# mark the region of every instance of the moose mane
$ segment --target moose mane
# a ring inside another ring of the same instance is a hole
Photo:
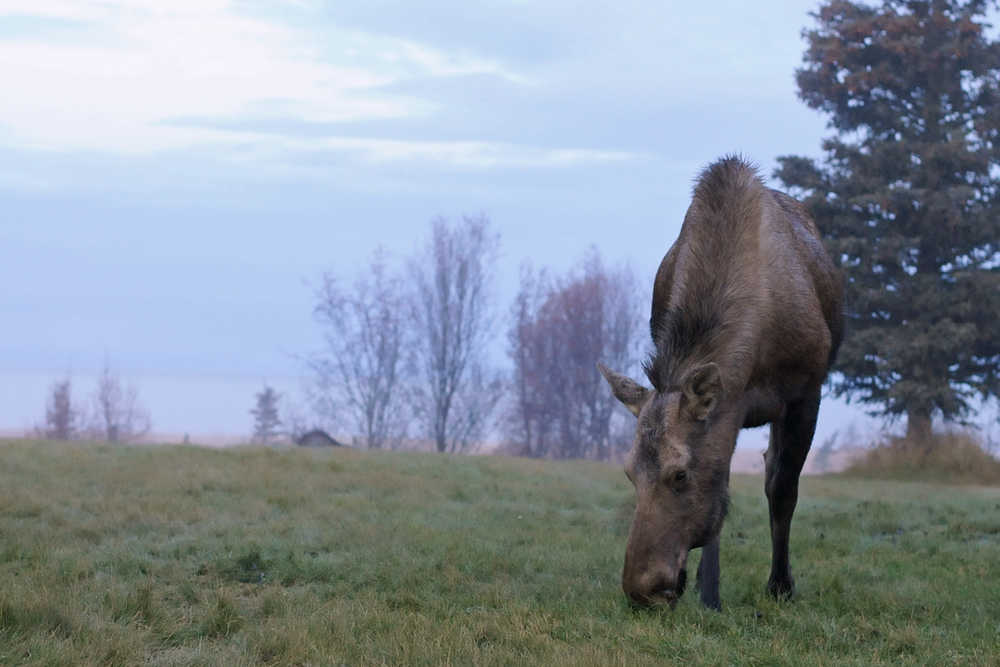
[[[747,221],[757,217],[766,188],[755,165],[737,155],[729,155],[708,166],[696,179],[692,205],[686,218],[688,259],[685,264],[684,292],[679,300],[660,311],[655,308],[649,326],[655,349],[643,364],[643,369],[652,386],[660,393],[677,388],[690,364],[709,356],[717,349],[724,329],[736,320],[729,315],[739,302],[746,302],[746,295],[740,293],[742,281],[730,279],[727,257],[733,252],[734,243]]]
[[[685,362],[697,356],[699,349],[710,345],[711,341],[720,331],[723,322],[722,313],[716,305],[702,301],[697,301],[691,306],[686,305],[671,309],[663,313],[657,322],[651,322],[651,332],[654,344],[654,350],[643,364],[643,371],[656,391],[662,393],[678,387],[681,379],[680,375],[686,367]]]

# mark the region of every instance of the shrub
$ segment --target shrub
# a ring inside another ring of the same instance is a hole
[[[917,440],[891,436],[878,443],[846,469],[844,474],[854,476],[907,480],[933,481],[957,484],[974,484],[995,485],[1000,484],[1000,462],[986,451],[981,440],[976,434],[966,431],[935,433],[931,437]]]

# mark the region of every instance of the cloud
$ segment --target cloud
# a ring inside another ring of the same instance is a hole
[[[88,1],[34,0],[20,4],[4,3],[0,17],[18,16],[22,31],[7,31],[0,40],[0,76],[8,90],[18,90],[0,108],[0,138],[20,148],[61,151],[94,151],[134,154],[217,144],[220,149],[257,143],[262,151],[282,149],[268,134],[235,133],[214,128],[163,122],[168,119],[187,116],[222,117],[246,114],[267,117],[294,117],[304,122],[337,123],[424,116],[433,112],[433,104],[416,96],[386,93],[384,88],[409,76],[453,76],[479,74],[517,78],[494,62],[437,50],[405,39],[372,35],[327,25],[320,33],[236,12],[233,3],[220,0],[130,0]],[[393,142],[391,148],[375,143],[362,153],[372,156],[427,154],[426,146],[416,145],[410,151]],[[63,26],[57,40],[35,26],[54,22]],[[471,151],[466,145],[443,152],[466,160]],[[358,140],[343,140],[354,149]]]
[[[620,5],[486,1],[455,11],[453,4],[437,0],[411,5],[378,0],[264,2],[256,0],[9,0],[0,5],[0,18],[19,17],[0,36],[0,78],[17,94],[0,105],[0,147],[135,157],[171,153],[208,154],[221,161],[259,162],[260,169],[295,167],[288,162],[301,158],[305,165],[354,159],[360,167],[416,163],[474,169],[537,167],[547,169],[645,159],[650,154],[674,157],[691,143],[699,156],[706,141],[731,151],[768,132],[782,115],[774,103],[796,106],[787,58],[799,49],[797,34],[805,9],[804,0],[792,0],[785,9],[768,14],[734,0],[724,0],[725,9],[652,5],[630,0]],[[735,146],[730,136],[738,131],[743,143]]]
[[[536,148],[496,142],[456,141],[441,142],[427,141],[408,141],[362,138],[327,138],[308,142],[285,140],[287,149],[303,154],[322,155],[328,153],[354,153],[367,162],[414,162],[439,163],[468,168],[560,167],[634,160],[641,156],[622,151],[575,149],[556,149]]]
[[[95,44],[81,29],[80,39],[52,41],[14,38],[0,41],[0,77],[21,94],[8,99],[0,112],[0,120],[23,144],[44,149],[91,149],[121,152],[140,152],[201,142],[211,138],[201,131],[166,127],[157,122],[163,118],[184,113],[233,113],[276,100],[305,118],[339,120],[400,115],[410,111],[404,101],[373,98],[364,94],[365,89],[388,82],[390,78],[362,68],[318,63],[310,55],[310,48],[290,29],[233,14],[223,2],[155,2],[67,3],[35,0],[30,10],[38,15],[86,23],[88,31],[99,31],[106,36]]]

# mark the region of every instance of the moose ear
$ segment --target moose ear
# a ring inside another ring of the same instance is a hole
[[[648,396],[650,391],[629,378],[613,371],[598,361],[597,367],[610,386],[614,396],[628,408],[633,415],[638,416],[640,411]]]
[[[685,378],[682,390],[685,401],[684,408],[693,419],[700,421],[706,420],[715,407],[723,389],[721,374],[718,366],[714,363],[707,363],[693,369]]]

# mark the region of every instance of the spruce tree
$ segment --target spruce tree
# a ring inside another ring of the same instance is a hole
[[[797,79],[801,100],[828,115],[832,135],[823,141],[824,157],[819,161],[797,156],[780,157],[776,177],[809,205],[846,277],[848,330],[835,367],[834,392],[868,404],[872,414],[907,417],[908,435],[926,441],[934,418],[964,424],[979,400],[998,395],[1000,359],[1000,43],[989,38],[984,15],[996,3],[983,0],[886,0],[880,5],[831,0],[812,15],[818,25],[803,32],[808,44]]]
[[[256,407],[250,411],[254,418],[254,426],[253,441],[260,443],[268,443],[278,435],[278,430],[282,423],[279,417],[278,406],[280,395],[272,388],[265,385],[262,391],[256,393]]]
[[[74,439],[77,434],[77,427],[79,419],[79,413],[73,406],[71,395],[71,379],[67,379],[54,383],[50,389],[49,399],[46,408],[46,426],[44,433],[47,438],[64,441]]]

